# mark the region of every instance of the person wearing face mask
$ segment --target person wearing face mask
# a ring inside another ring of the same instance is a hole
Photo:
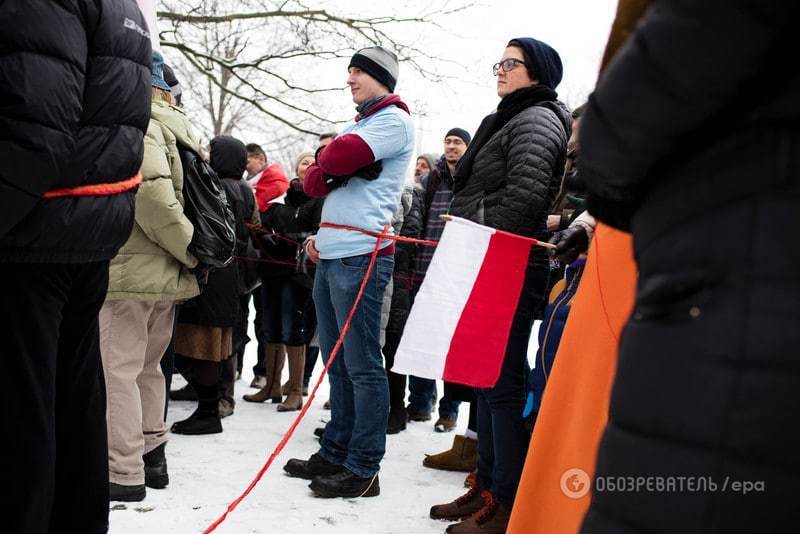
[[[510,41],[493,70],[497,78],[497,92],[501,99],[496,111],[483,120],[459,165],[454,180],[454,196],[449,213],[498,229],[542,240],[549,236],[546,226],[548,212],[557,194],[565,166],[567,141],[570,134],[570,113],[558,100],[555,90],[562,78],[562,64],[559,54],[546,43],[532,38],[518,38]],[[514,500],[530,437],[522,416],[525,400],[525,383],[529,370],[527,350],[534,319],[541,317],[550,280],[550,264],[545,250],[534,247],[530,255],[525,281],[512,325],[500,376],[493,388],[477,389],[478,464],[477,483],[467,494],[452,502],[432,507],[430,516],[435,519],[464,520],[447,528],[452,533],[504,532]]]

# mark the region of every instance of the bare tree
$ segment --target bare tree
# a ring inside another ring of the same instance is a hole
[[[358,47],[378,44],[392,48],[401,60],[430,80],[437,81],[441,79],[435,68],[438,60],[416,46],[414,36],[422,30],[442,30],[440,25],[447,15],[468,8],[468,4],[451,5],[448,0],[435,10],[426,10],[411,16],[399,16],[388,11],[383,15],[351,16],[306,4],[300,0],[161,0],[158,13],[161,43],[169,60],[174,63],[186,86],[186,105],[191,115],[203,118],[198,126],[206,137],[236,131],[258,131],[275,150],[279,148],[291,152],[321,131],[334,129],[349,118],[342,110],[331,105],[329,95],[341,91],[342,87],[325,87],[318,74],[326,71],[332,60],[349,57]]]

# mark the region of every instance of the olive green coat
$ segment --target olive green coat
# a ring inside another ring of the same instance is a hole
[[[135,224],[130,238],[111,263],[107,300],[185,300],[200,294],[196,278],[188,269],[196,265],[197,261],[187,250],[193,234],[193,226],[183,212],[183,171],[176,142],[199,151],[199,144],[182,110],[159,101],[153,101],[150,122],[144,141],[144,158],[141,170],[143,181],[135,197]]]

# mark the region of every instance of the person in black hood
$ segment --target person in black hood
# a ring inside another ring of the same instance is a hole
[[[220,419],[220,372],[224,370],[226,386],[223,396],[229,405],[223,407],[223,415],[229,415],[233,408],[232,384],[236,367],[235,362],[228,361],[233,353],[233,328],[237,323],[240,312],[239,267],[235,261],[225,267],[210,272],[202,293],[182,306],[179,315],[176,330],[175,353],[192,359],[191,383],[198,396],[198,408],[188,419],[174,423],[171,429],[172,433],[192,435],[218,433],[222,431]],[[249,234],[245,222],[253,219],[255,200],[249,187],[242,178],[247,163],[247,153],[244,143],[230,136],[216,136],[210,143],[210,164],[220,178],[230,209],[234,215],[237,246],[236,255],[243,256]]]
[[[546,221],[549,209],[557,194],[566,159],[566,146],[570,131],[570,114],[558,101],[555,89],[561,81],[562,67],[558,53],[547,44],[532,38],[518,38],[510,41],[493,71],[497,78],[497,92],[501,99],[497,110],[483,120],[458,166],[454,179],[454,196],[449,213],[498,229],[542,240],[547,240]],[[482,512],[449,528],[447,532],[460,533],[504,531],[509,519],[531,436],[522,417],[525,400],[525,383],[529,372],[527,349],[534,319],[542,315],[550,280],[550,264],[544,249],[534,248],[531,252],[525,281],[512,325],[500,376],[494,388],[478,389],[478,484],[465,496],[451,503],[432,507],[430,516],[441,519],[459,519],[473,512]]]
[[[108,530],[109,477],[105,411],[106,401],[100,355],[98,314],[107,293],[110,261],[127,240],[134,223],[134,197],[138,186],[150,111],[151,46],[146,23],[134,0],[71,0],[57,3],[46,0],[7,0],[0,3],[0,132],[0,335],[3,341],[2,405],[8,408],[3,416],[7,430],[1,471],[6,481],[13,481],[13,489],[3,499],[3,531],[33,534],[52,532],[102,533]]]

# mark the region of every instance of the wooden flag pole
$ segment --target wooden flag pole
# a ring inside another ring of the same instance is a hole
[[[556,245],[550,243],[537,240],[536,239],[518,235],[519,234],[513,234],[509,232],[505,232],[507,233],[524,240],[529,241],[535,246],[537,246],[551,250],[555,250],[557,248]],[[457,219],[451,215],[447,214],[443,214],[439,216],[443,221],[451,222]]]

